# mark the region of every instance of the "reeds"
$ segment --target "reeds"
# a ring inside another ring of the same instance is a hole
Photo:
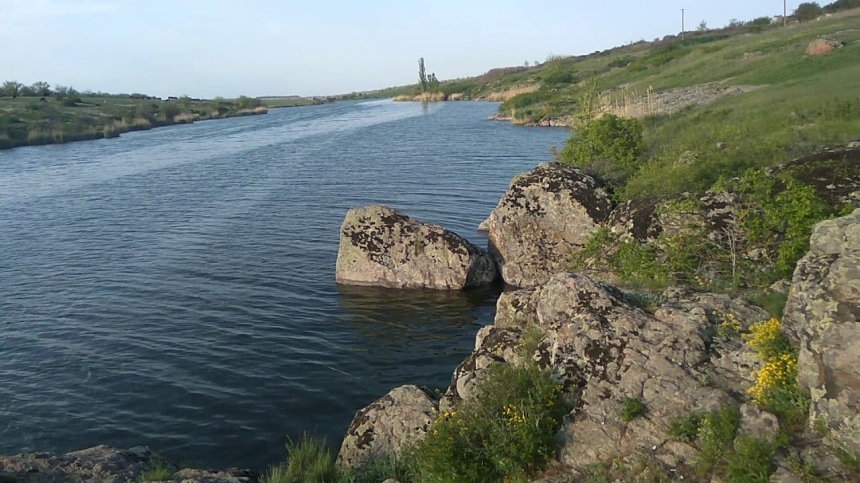
[[[537,91],[541,87],[536,84],[531,84],[533,85],[515,86],[501,91],[491,92],[485,96],[485,100],[492,102],[503,102],[513,97],[521,94],[525,94]]]

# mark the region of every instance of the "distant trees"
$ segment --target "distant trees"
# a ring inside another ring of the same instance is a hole
[[[428,87],[428,80],[426,74],[424,58],[423,57],[419,59],[419,68],[418,73],[419,81],[419,85],[422,93],[426,92]]]
[[[262,100],[258,98],[252,98],[245,96],[241,96],[236,99],[236,106],[240,109],[251,109],[256,108],[262,106]]]
[[[16,98],[20,95],[20,90],[24,85],[14,80],[5,81],[0,89],[2,91],[2,95],[9,97]]]
[[[50,86],[47,82],[40,82],[35,83],[31,86],[34,96],[45,97],[50,96],[52,92]]]
[[[706,21],[704,20],[702,20],[697,29],[700,32],[704,32],[708,31],[708,27]]]
[[[807,2],[805,3],[801,3],[794,12],[794,16],[798,21],[803,22],[815,20],[825,12],[817,2]]]

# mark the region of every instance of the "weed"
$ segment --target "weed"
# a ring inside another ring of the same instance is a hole
[[[148,470],[141,474],[138,479],[140,482],[163,481],[168,481],[172,479],[174,472],[163,460],[156,458],[151,463],[151,465]]]
[[[646,411],[646,407],[643,401],[638,398],[625,398],[622,402],[622,407],[620,413],[621,419],[625,422],[629,422],[638,417],[642,416]]]
[[[769,291],[771,290],[762,290],[746,295],[745,298],[748,302],[752,303],[766,310],[772,317],[781,318],[788,298],[788,293]]]
[[[335,462],[335,458],[325,440],[316,439],[305,434],[297,444],[289,440],[287,444],[288,461],[271,468],[261,479],[261,483],[333,483],[338,477],[338,470]]]
[[[775,449],[773,444],[755,437],[745,435],[739,437],[734,443],[732,453],[727,457],[724,470],[728,481],[740,483],[767,483],[771,472],[771,460]]]
[[[855,474],[860,474],[860,458],[852,454],[843,448],[839,447],[834,449],[835,454],[844,468],[848,471]]]
[[[791,473],[805,482],[820,482],[825,480],[812,463],[804,459],[795,451],[790,451],[786,459]]]

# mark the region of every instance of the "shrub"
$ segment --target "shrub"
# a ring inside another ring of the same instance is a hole
[[[607,114],[599,118],[588,121],[570,137],[560,155],[561,162],[577,166],[594,173],[611,185],[618,186],[639,168],[643,147],[643,128],[638,120],[621,118],[611,114]]]
[[[172,121],[176,116],[180,114],[181,110],[181,106],[176,102],[168,102],[159,106],[159,110],[166,120]]]
[[[478,387],[479,396],[462,402],[455,410],[444,412],[434,421],[427,436],[408,453],[413,460],[416,475],[421,482],[452,482],[521,481],[539,469],[554,456],[557,445],[554,436],[560,426],[566,410],[560,399],[561,389],[548,372],[543,371],[531,362],[518,365],[498,364],[488,369],[487,377]]]

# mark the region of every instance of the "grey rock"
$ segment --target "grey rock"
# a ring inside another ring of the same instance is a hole
[[[860,148],[860,140],[858,141],[853,141],[848,143],[847,146],[849,148]]]
[[[491,257],[483,250],[475,246],[456,234],[436,225],[423,223],[382,205],[373,205],[349,210],[341,228],[340,243],[336,266],[336,279],[338,283],[354,285],[370,285],[399,288],[462,289],[492,283],[499,275]]]
[[[739,432],[742,434],[748,435],[771,442],[773,442],[779,430],[780,425],[776,416],[768,412],[762,411],[753,405],[748,403],[742,405],[740,409],[740,414],[741,418]]]
[[[347,431],[337,457],[338,464],[345,468],[359,469],[374,461],[399,453],[404,446],[419,440],[425,436],[438,410],[439,401],[436,395],[426,387],[406,385],[394,389],[378,400],[357,412]]]
[[[633,199],[621,203],[612,211],[606,223],[606,227],[622,241],[630,239],[641,241],[654,241],[658,237],[662,230],[656,211],[660,198],[647,198],[645,199]]]
[[[137,447],[127,450],[121,450],[105,446],[98,446],[65,454],[45,453],[34,453],[0,457],[0,476],[15,479],[29,483],[78,483],[89,482],[112,483],[139,483],[142,474],[149,470],[157,459],[161,461],[173,470],[179,470],[176,466],[168,463],[145,447]],[[257,481],[258,475],[246,470],[213,471],[194,469],[186,469],[174,473],[174,480],[186,483],[249,483]]]
[[[797,263],[783,320],[786,331],[800,346],[798,365],[798,379],[800,386],[811,393],[810,426],[815,425],[816,420],[824,421],[828,430],[828,438],[853,454],[860,454],[860,353],[857,349],[860,344],[860,208],[848,216],[822,222],[815,226],[811,237],[809,253]]]
[[[537,305],[540,294],[540,287],[506,292],[502,293],[497,301],[494,325],[501,328],[516,327],[526,328],[535,322],[537,314]]]
[[[567,256],[584,245],[590,234],[604,222],[611,212],[612,204],[608,195],[598,182],[578,169],[557,163],[544,163],[529,172],[518,177],[511,185],[489,217],[489,241],[491,253],[499,265],[504,281],[512,286],[525,287],[534,286],[546,281],[561,268]]]

